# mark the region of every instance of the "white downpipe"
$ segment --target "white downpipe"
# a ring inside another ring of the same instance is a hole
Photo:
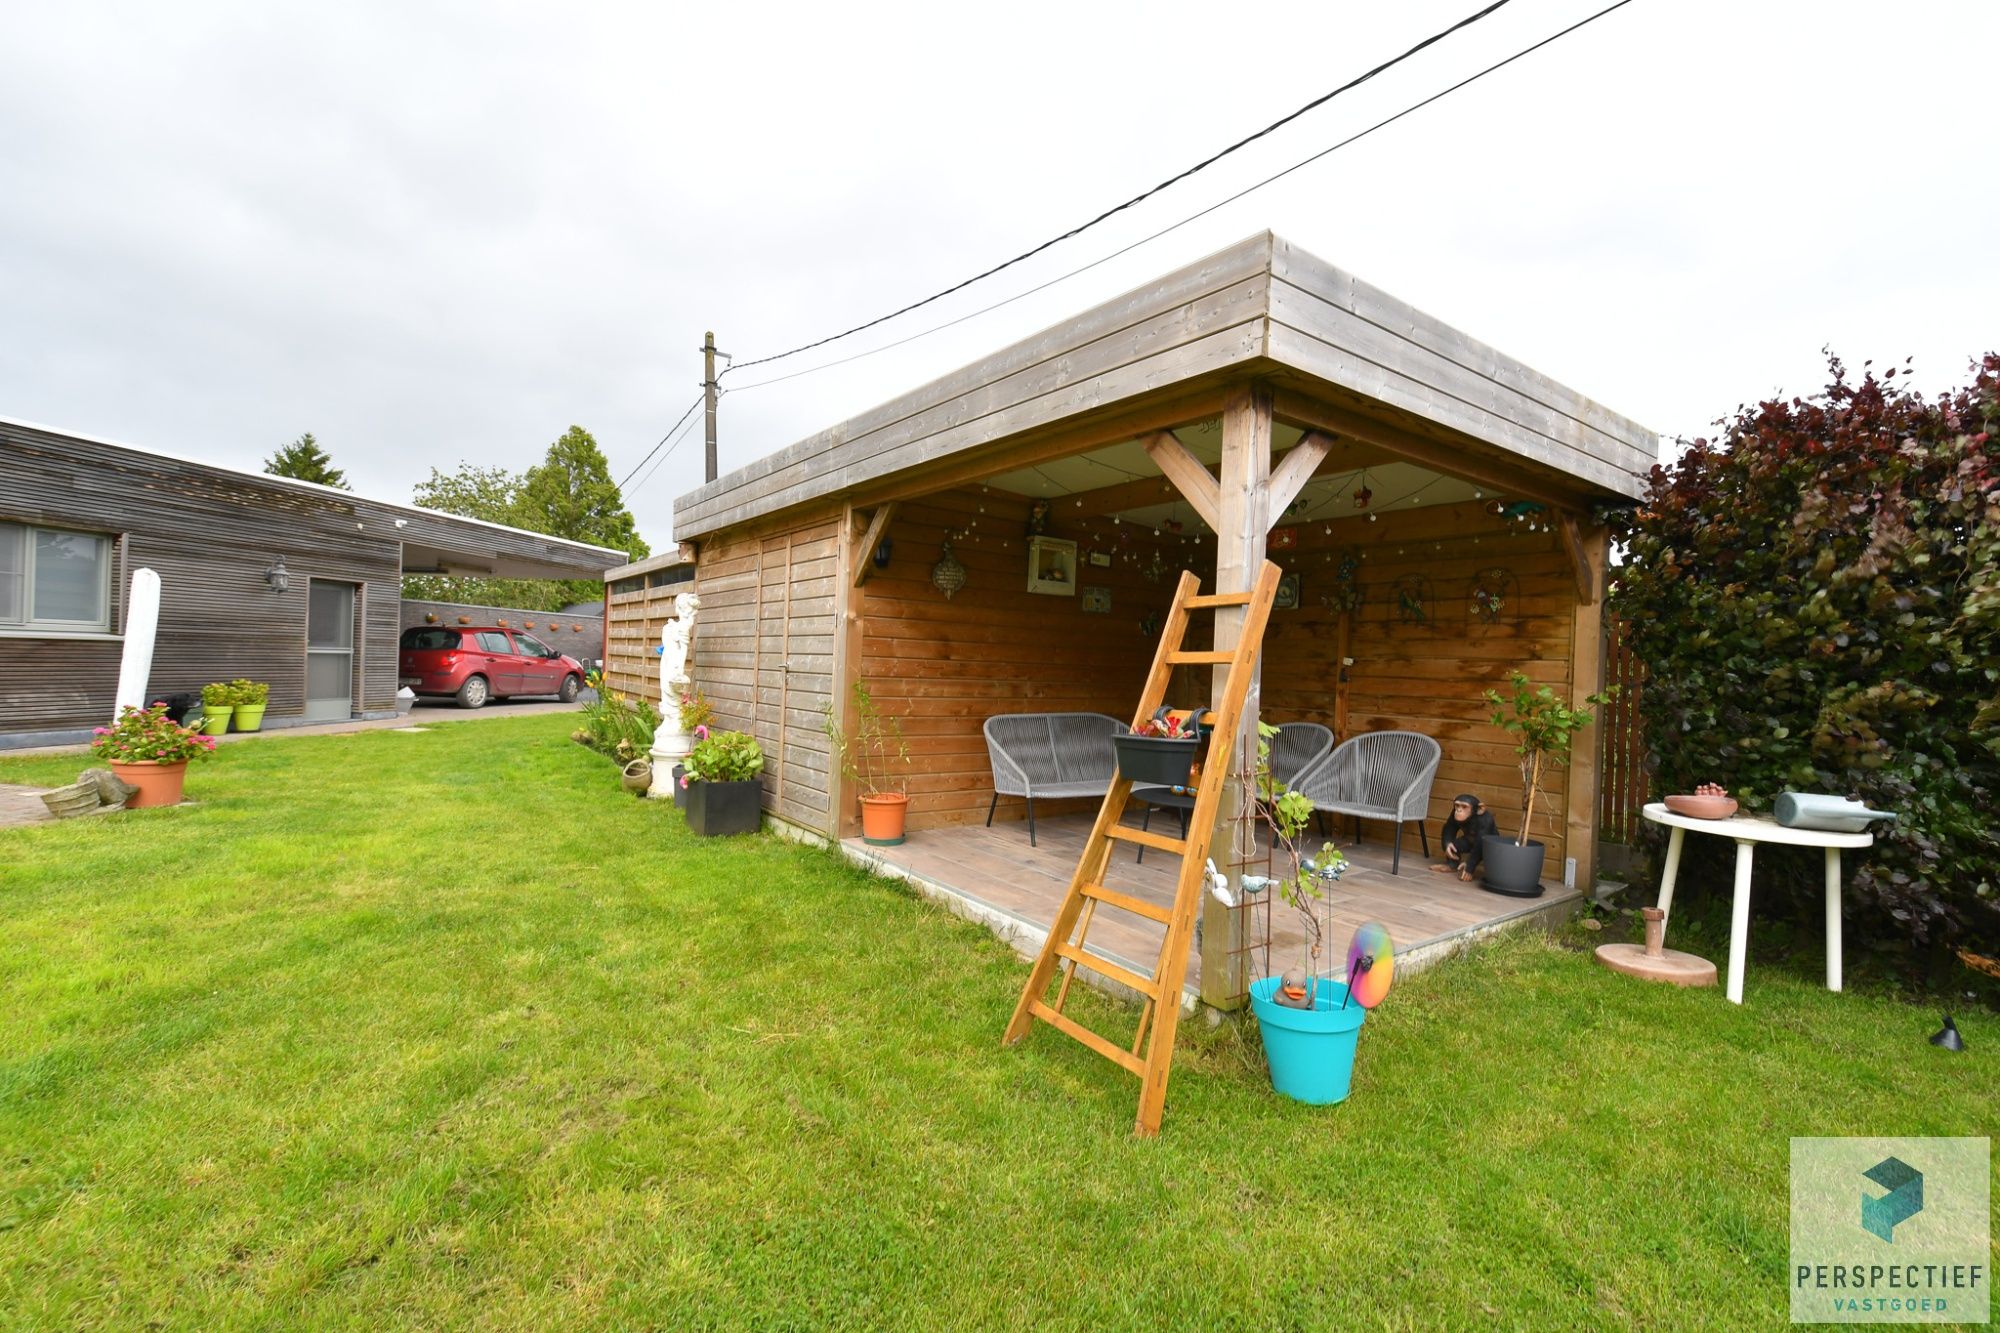
[[[161,579],[151,568],[141,567],[133,572],[127,600],[122,657],[111,722],[115,723],[125,707],[143,708],[147,702],[147,688],[155,646],[161,597]]]

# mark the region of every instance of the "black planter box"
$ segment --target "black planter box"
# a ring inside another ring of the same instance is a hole
[[[684,767],[678,763],[672,766],[671,775],[672,797],[675,807],[685,809],[687,792],[681,787],[681,780],[685,772]]]
[[[1113,736],[1119,772],[1124,777],[1139,785],[1185,786],[1199,743],[1197,738],[1176,739],[1119,734]]]
[[[1529,898],[1541,896],[1544,891],[1539,879],[1545,855],[1544,844],[1531,840],[1524,846],[1518,846],[1513,839],[1504,835],[1489,835],[1482,840],[1482,871],[1486,890],[1507,896]]]
[[[724,836],[758,831],[761,821],[761,781],[753,780],[731,782],[692,781],[683,793],[683,806],[690,829],[701,836]]]

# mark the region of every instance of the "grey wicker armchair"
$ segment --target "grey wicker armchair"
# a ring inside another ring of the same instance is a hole
[[[1118,762],[1112,736],[1127,729],[1120,720],[1098,713],[1037,713],[993,716],[983,723],[995,789],[986,823],[990,828],[1000,795],[1026,798],[1031,846],[1035,845],[1034,800],[1039,799],[1104,796],[1115,776]]]
[[[1278,725],[1278,733],[1270,742],[1269,765],[1273,779],[1281,786],[1289,786],[1299,774],[1324,757],[1332,749],[1332,732],[1323,725],[1304,722],[1293,722]]]
[[[1403,823],[1415,821],[1426,857],[1429,847],[1424,825],[1432,785],[1442,755],[1437,741],[1420,733],[1391,731],[1362,734],[1348,739],[1291,780],[1290,787],[1310,798],[1320,812],[1354,816],[1357,838],[1362,817],[1396,824],[1391,874],[1400,872],[1400,852]]]

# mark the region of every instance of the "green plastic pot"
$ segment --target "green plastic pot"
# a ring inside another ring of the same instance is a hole
[[[234,710],[233,705],[209,706],[204,705],[202,733],[213,736],[220,736],[227,733]]]
[[[233,721],[234,729],[240,732],[255,732],[261,730],[261,723],[268,704],[263,702],[255,704],[236,704],[233,709]]]

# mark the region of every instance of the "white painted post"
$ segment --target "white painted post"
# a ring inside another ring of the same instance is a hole
[[[133,572],[126,600],[123,649],[111,721],[114,725],[125,707],[144,708],[148,702],[147,689],[156,640],[161,597],[161,579],[151,568],[141,567]]]

